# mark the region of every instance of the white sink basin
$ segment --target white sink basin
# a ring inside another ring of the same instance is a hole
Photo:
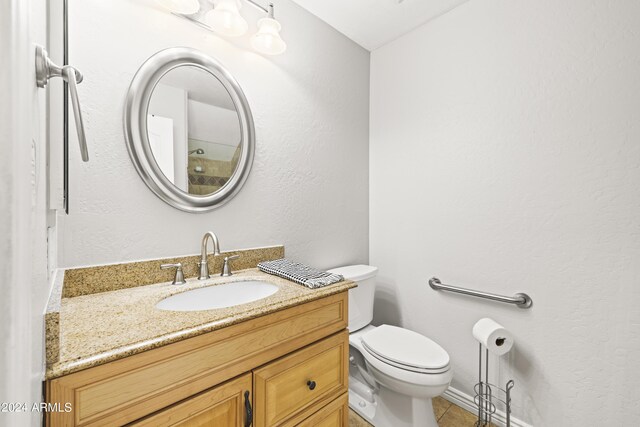
[[[156,306],[157,309],[172,311],[196,311],[226,308],[251,302],[265,298],[277,292],[279,288],[271,283],[255,280],[249,281],[241,281],[228,283],[195,289],[178,294],[172,296],[160,301]]]

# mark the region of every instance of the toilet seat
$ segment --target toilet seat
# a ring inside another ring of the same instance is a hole
[[[402,366],[398,363],[391,364],[388,359],[384,360],[378,357],[365,347],[363,338],[380,327],[369,325],[360,330],[349,334],[349,344],[362,355],[366,363],[368,372],[373,375],[374,381],[388,388],[413,397],[432,397],[441,394],[450,383],[453,377],[453,371],[449,365],[436,370],[419,372],[408,369],[406,365]]]
[[[450,369],[449,365],[450,361],[449,356],[445,350],[432,340],[414,331],[389,325],[382,325],[368,331],[362,335],[361,340],[362,346],[366,352],[381,362],[400,369],[421,374],[438,374],[446,372]]]

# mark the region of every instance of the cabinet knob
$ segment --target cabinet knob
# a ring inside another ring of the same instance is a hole
[[[307,385],[310,390],[314,390],[316,387],[316,382],[312,380],[308,380],[310,381],[307,381]]]

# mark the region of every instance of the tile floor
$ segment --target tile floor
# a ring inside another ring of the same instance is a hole
[[[437,420],[440,427],[473,427],[477,419],[475,415],[455,405],[440,397],[436,397],[433,401],[434,412]],[[353,411],[349,410],[349,427],[370,427],[372,426]]]

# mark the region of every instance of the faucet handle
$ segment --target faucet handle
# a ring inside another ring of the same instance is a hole
[[[176,273],[174,279],[172,283],[174,285],[181,284],[185,284],[186,282],[183,272],[182,267],[182,263],[177,263],[173,264],[162,264],[159,268],[164,269],[176,268]]]
[[[228,263],[232,260],[237,259],[241,256],[239,255],[235,255],[231,256],[228,256],[224,258],[222,269],[220,276],[225,277],[227,277],[233,275],[233,274],[230,268],[230,263]]]

